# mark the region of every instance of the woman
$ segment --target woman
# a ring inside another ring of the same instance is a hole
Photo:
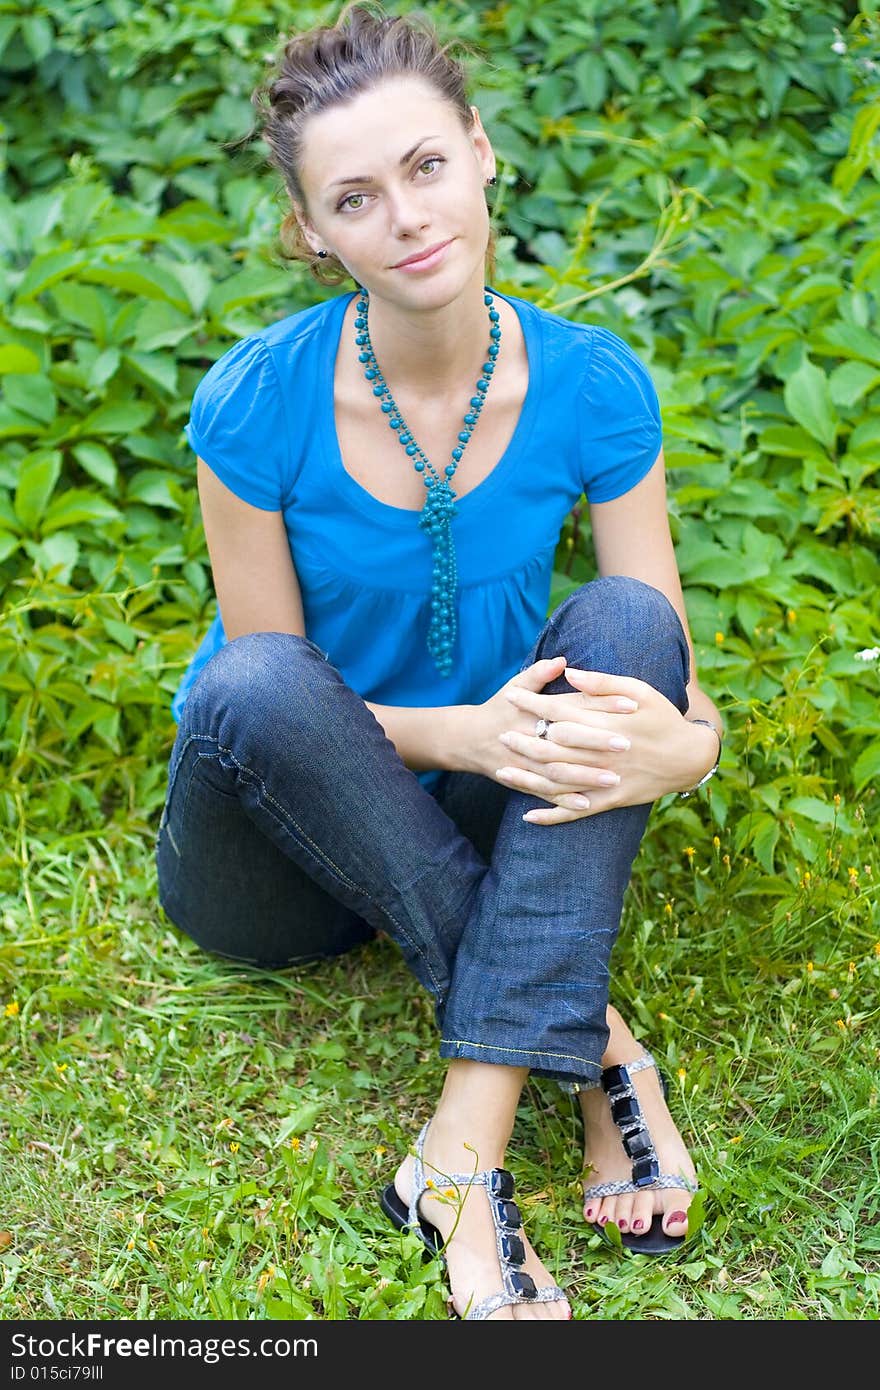
[[[658,403],[646,369],[616,334],[567,321],[487,286],[492,250],[484,186],[495,182],[493,150],[455,63],[426,25],[353,6],[336,25],[292,38],[270,87],[261,95],[263,133],[292,201],[286,229],[322,282],[357,285],[234,344],[199,383],[188,427],[220,613],[174,697],[178,729],[157,845],[160,899],[168,917],[208,950],[269,966],[330,956],[386,931],[434,999],[447,1078],[435,1113],[381,1197],[387,1215],[445,1252],[455,1313],[472,1318],[567,1318],[571,1309],[524,1235],[503,1161],[522,1087],[530,1070],[579,1092],[589,1167],[585,1217],[600,1226],[612,1219],[638,1249],[670,1246],[685,1235],[694,1170],[666,1107],[656,1071],[608,1000],[608,962],[634,857],[655,798],[696,787],[718,765],[720,716],[699,685],[667,520]],[[589,500],[599,573],[546,618],[553,558],[564,518],[583,492]]]

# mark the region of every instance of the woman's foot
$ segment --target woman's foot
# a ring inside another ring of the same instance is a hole
[[[655,1214],[663,1214],[662,1231],[675,1239],[687,1235],[687,1213],[693,1194],[685,1188],[651,1188],[642,1192],[587,1199],[583,1210],[586,1221],[601,1226],[613,1220],[622,1232],[637,1237],[649,1233]],[[601,1086],[579,1092],[585,1139],[585,1187],[630,1180],[633,1163],[623,1148],[620,1131],[612,1118],[609,1099]],[[651,1066],[633,1074],[632,1081],[646,1125],[652,1138],[661,1172],[681,1175],[696,1183],[695,1168],[666,1104],[657,1070]],[[644,1055],[645,1048],[637,1041],[617,1010],[608,1006],[609,1042],[602,1060],[602,1068],[631,1063]]]
[[[419,1214],[438,1229],[443,1239],[453,1309],[462,1318],[486,1297],[504,1291],[494,1229],[486,1189],[480,1186],[454,1188],[444,1175],[503,1166],[503,1152],[471,1152],[463,1147],[461,1140],[444,1142],[442,1135],[433,1135],[435,1120],[426,1137],[424,1156],[424,1180],[433,1182],[433,1189],[421,1196]],[[557,1299],[549,1302],[520,1303],[500,1308],[486,1320],[552,1319],[565,1320],[572,1316],[567,1300]],[[556,1283],[535,1253],[522,1229],[516,1233],[521,1237],[526,1253],[521,1269],[530,1275],[539,1289]],[[413,1157],[406,1157],[397,1171],[394,1185],[401,1200],[409,1206],[413,1184]]]

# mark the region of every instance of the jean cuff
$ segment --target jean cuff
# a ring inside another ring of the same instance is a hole
[[[601,1063],[577,1055],[534,1049],[515,1048],[481,1043],[473,1040],[454,1039],[442,1037],[439,1049],[440,1056],[446,1059],[468,1059],[498,1065],[529,1068],[532,1074],[554,1080],[575,1090],[588,1089],[599,1084]]]

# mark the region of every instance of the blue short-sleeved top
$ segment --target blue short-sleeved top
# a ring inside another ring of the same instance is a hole
[[[458,573],[458,627],[451,675],[441,677],[427,648],[432,572],[431,540],[418,525],[419,512],[379,502],[343,466],[334,417],[334,368],[344,315],[353,294],[342,294],[292,315],[238,341],[214,363],[196,388],[185,433],[195,454],[240,498],[258,508],[283,513],[303,601],[306,632],[364,701],[420,708],[483,702],[519,670],[547,617],[554,557],[565,517],[583,494],[589,502],[605,502],[625,493],[645,476],[661,451],[659,400],[647,368],[622,338],[605,328],[580,324],[493,289],[514,308],[522,325],[529,366],[528,389],[513,436],[494,469],[474,490],[457,499],[452,525]],[[170,706],[177,721],[199,671],[226,640],[218,612],[184,674]],[[430,790],[442,774],[423,770],[418,777]],[[401,465],[413,466],[401,449]]]

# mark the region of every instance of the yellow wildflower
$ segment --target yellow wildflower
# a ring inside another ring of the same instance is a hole
[[[814,963],[811,961],[807,961],[806,968],[808,973],[813,973],[814,969]]]
[[[841,1031],[845,1031],[847,1026],[844,1020],[840,1018],[836,1020],[836,1025]]]
[[[290,1148],[295,1151],[299,1150],[301,1146],[301,1141],[298,1136],[294,1136],[290,1138],[289,1144]]]
[[[677,1074],[680,1081],[684,1082],[687,1074],[686,1069],[682,1068],[679,1068]]]
[[[664,913],[669,916],[673,915],[673,909],[671,903],[667,901],[664,906]]]
[[[14,1017],[18,1015],[20,1011],[20,1006],[17,1000],[12,1000],[5,1006],[4,1013],[6,1017]]]
[[[742,1135],[738,1135],[731,1138],[730,1143],[734,1145],[741,1143],[743,1137]]]
[[[130,1251],[135,1248],[135,1241],[131,1238],[127,1243],[126,1248]]]
[[[715,636],[715,641],[717,645],[723,644],[724,640],[724,633],[720,631],[716,631]]]
[[[239,1143],[235,1141],[232,1141],[229,1146],[231,1152],[234,1154],[238,1152],[240,1147]]]
[[[787,609],[787,619],[789,623],[793,623],[797,620],[797,615],[796,611],[792,609]]]
[[[722,858],[722,861],[725,866],[729,868],[731,862],[729,854],[725,854]]]
[[[692,846],[688,846],[684,848],[684,853],[690,861],[692,860],[695,854],[695,848]]]
[[[720,847],[721,842],[719,836],[715,835],[713,838],[713,848],[717,851]]]

